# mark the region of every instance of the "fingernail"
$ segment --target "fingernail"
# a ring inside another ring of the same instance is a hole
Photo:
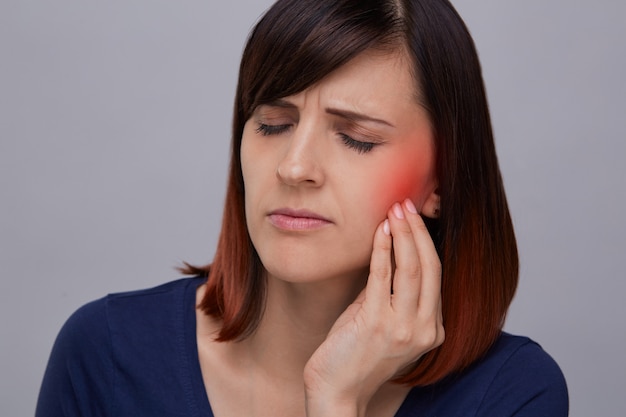
[[[390,230],[389,221],[390,220],[386,219],[385,220],[383,223],[383,232],[388,236],[390,236]]]
[[[393,206],[393,211],[395,216],[399,219],[404,219],[404,214],[402,209],[399,203],[395,203]]]
[[[405,206],[408,211],[414,214],[417,214],[417,210],[414,204],[410,199],[406,199],[405,202]]]

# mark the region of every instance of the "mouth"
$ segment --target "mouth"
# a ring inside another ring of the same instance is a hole
[[[310,231],[319,229],[332,224],[332,221],[318,214],[308,210],[297,210],[284,208],[282,209],[274,210],[268,214],[268,219],[271,224],[279,229],[289,231]]]

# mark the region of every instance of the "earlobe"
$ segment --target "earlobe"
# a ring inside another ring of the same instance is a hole
[[[441,198],[440,197],[438,188],[436,188],[428,197],[424,203],[422,207],[421,214],[427,217],[431,218],[436,219],[440,217],[440,202]]]

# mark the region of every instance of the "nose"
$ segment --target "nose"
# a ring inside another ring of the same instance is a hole
[[[276,174],[279,180],[283,183],[290,186],[303,186],[318,187],[324,182],[324,176],[320,158],[321,151],[319,137],[313,130],[304,128],[301,124],[294,132],[291,138],[288,148],[284,157],[280,160],[276,170]]]

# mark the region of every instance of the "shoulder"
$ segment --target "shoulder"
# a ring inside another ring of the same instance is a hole
[[[557,363],[535,342],[528,338],[503,333],[485,356],[463,372],[448,377],[439,383],[426,387],[418,387],[412,390],[407,400],[406,409],[426,415],[499,417],[514,416],[518,417],[543,416],[565,417],[568,413],[568,395],[565,380]]]
[[[154,314],[162,316],[172,312],[170,311],[182,308],[186,305],[182,302],[189,291],[195,292],[196,288],[205,280],[202,278],[183,278],[154,287],[146,289],[124,292],[109,294],[100,301],[104,304],[99,307],[106,310],[109,320],[122,319],[131,321]]]
[[[166,348],[161,342],[179,331],[186,312],[195,308],[195,290],[202,281],[202,278],[184,278],[147,289],[110,294],[100,299],[87,303],[72,314],[62,328],[55,343],[55,348],[77,357],[94,358],[94,353],[100,353],[102,357],[116,355],[116,363],[120,361],[126,353],[135,354],[139,357],[146,357],[140,350],[149,346],[156,352],[155,347]]]
[[[535,342],[526,337],[514,336],[504,333],[493,347],[485,362],[491,362],[492,367],[489,384],[480,407],[481,415],[503,415],[536,416],[540,415],[555,416],[568,416],[568,394],[565,379],[561,370],[556,361]]]
[[[187,300],[192,300],[188,308],[193,313],[194,306],[192,293],[202,282],[202,278],[185,278],[149,289],[112,294],[86,304],[75,311],[64,324],[55,340],[42,383],[37,408],[37,416],[56,415],[54,410],[75,410],[68,415],[110,414],[113,405],[114,386],[119,386],[122,371],[126,378],[135,376],[139,379],[146,370],[153,369],[162,361],[162,355],[171,353],[174,349],[171,343],[165,343],[175,331],[181,332],[180,326]]]
[[[79,308],[68,318],[61,331],[59,336],[66,336],[71,339],[77,338],[83,341],[84,337],[91,338],[104,338],[108,337],[107,327],[120,323],[127,325],[138,322],[144,322],[151,317],[156,318],[168,314],[168,310],[177,308],[179,304],[174,301],[184,298],[185,291],[191,286],[194,290],[199,284],[199,278],[183,278],[160,285],[152,288],[111,294],[86,304]]]
[[[501,377],[513,373],[518,377],[525,375],[531,376],[535,373],[539,373],[551,376],[555,378],[562,378],[562,374],[559,367],[551,356],[546,352],[542,348],[539,344],[527,337],[521,336],[516,336],[503,332],[482,360],[478,361],[474,367],[488,373],[493,373],[493,377]]]

